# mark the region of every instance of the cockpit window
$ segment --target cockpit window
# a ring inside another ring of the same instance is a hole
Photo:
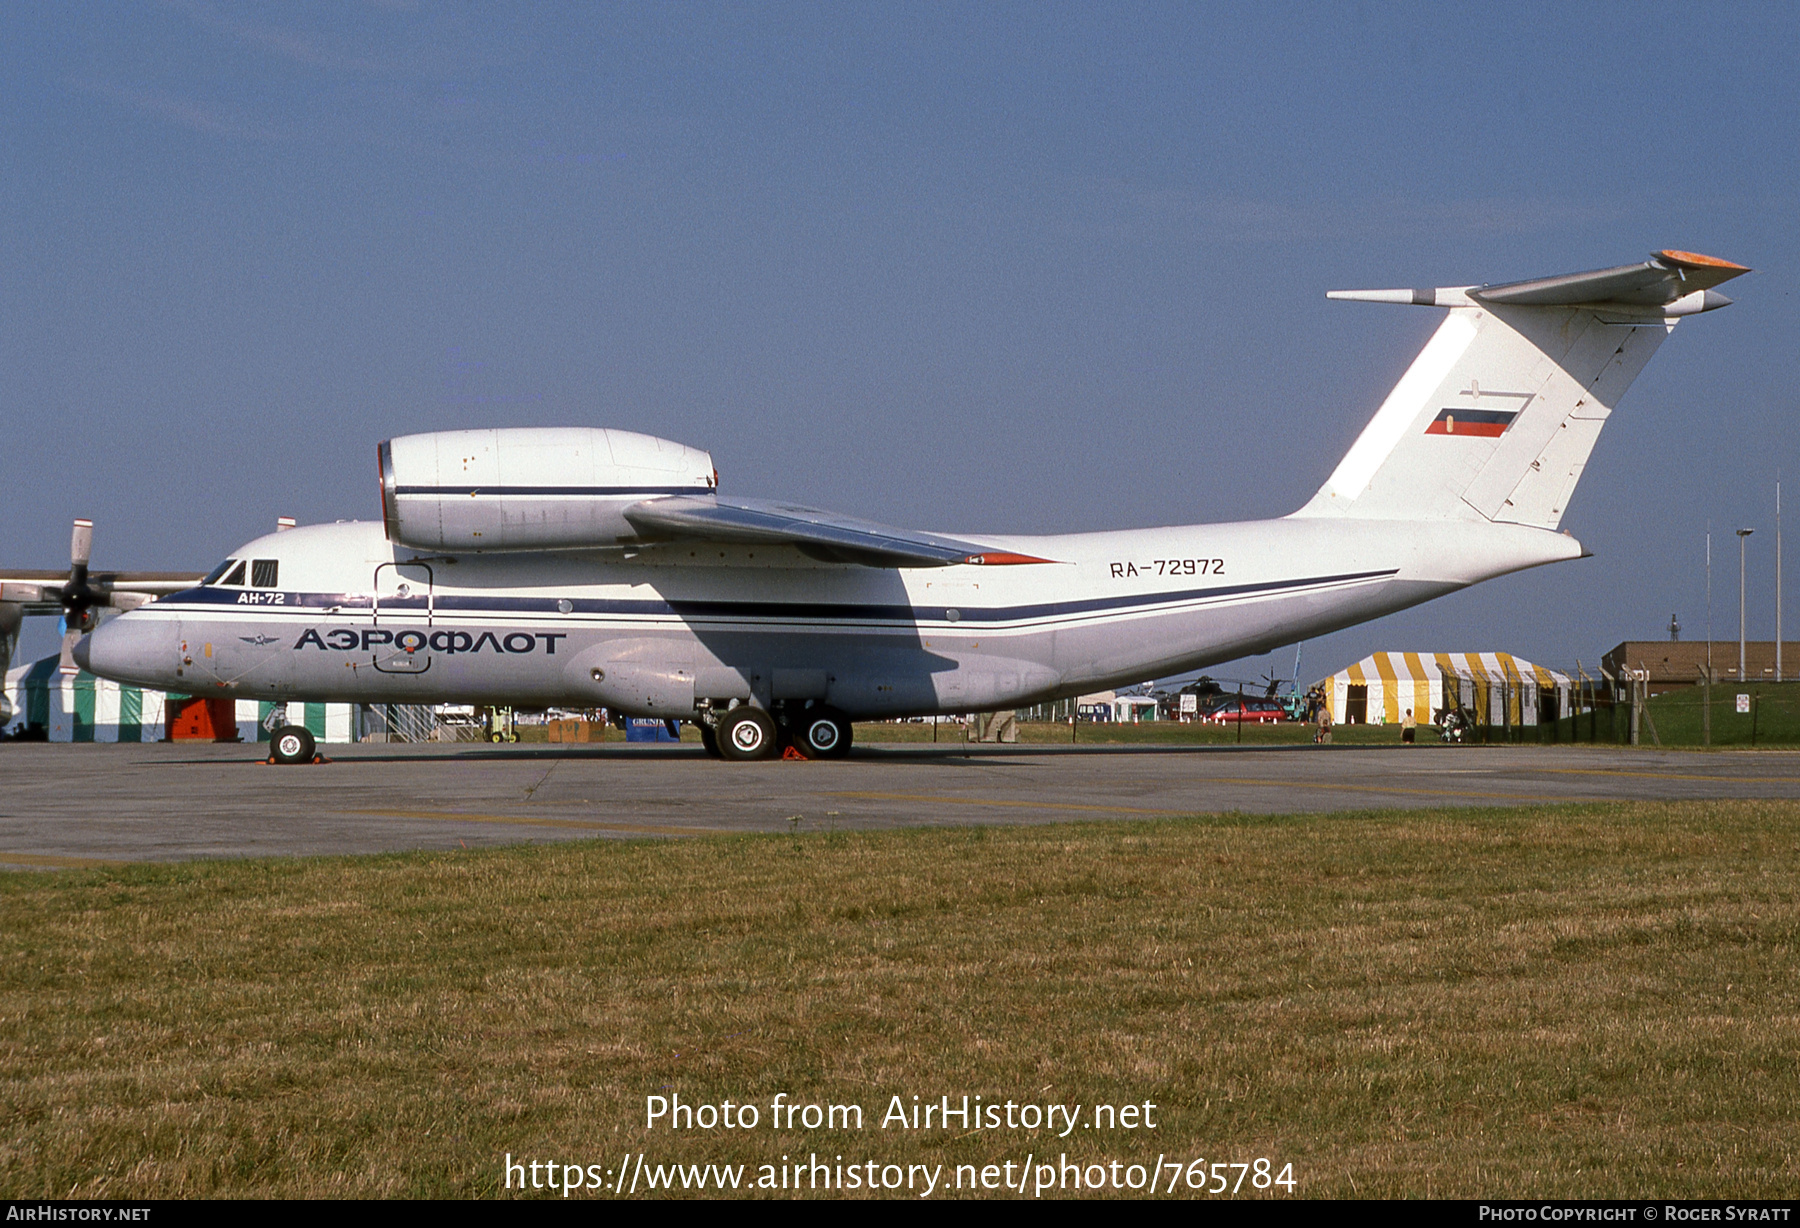
[[[202,585],[211,585],[217,583],[220,579],[237,560],[228,558],[218,565],[201,581]]]
[[[244,583],[246,567],[244,561],[238,561],[236,565],[227,578],[220,582],[224,585],[231,586],[242,586]]]
[[[278,560],[268,559],[257,559],[252,561],[251,572],[251,586],[259,588],[278,588]]]

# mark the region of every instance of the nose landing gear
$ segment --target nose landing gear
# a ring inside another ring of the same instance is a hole
[[[273,705],[261,724],[270,731],[270,754],[265,763],[282,765],[329,762],[317,751],[315,737],[305,726],[287,724],[287,705],[281,701]]]
[[[277,764],[291,764],[310,763],[322,761],[317,754],[315,739],[311,732],[302,726],[287,725],[276,729],[271,736],[269,762]]]

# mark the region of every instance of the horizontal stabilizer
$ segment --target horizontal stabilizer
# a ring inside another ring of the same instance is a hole
[[[976,544],[942,536],[901,529],[799,505],[754,499],[726,499],[709,496],[679,496],[636,503],[624,512],[625,519],[647,539],[790,545],[819,560],[879,567],[939,567],[960,564],[1039,563],[1049,560],[991,550]]]
[[[1653,254],[1651,259],[1641,264],[1479,288],[1472,292],[1473,297],[1490,302],[1527,306],[1565,306],[1602,303],[1649,307],[1669,305],[1750,271],[1746,266],[1693,253],[1665,250]]]
[[[1690,252],[1663,249],[1644,263],[1503,284],[1431,288],[1330,291],[1330,299],[1444,307],[1478,306],[1482,303],[1548,307],[1565,306],[1605,307],[1664,316],[1690,315],[1728,305],[1732,301],[1713,288],[1750,270],[1746,266]]]

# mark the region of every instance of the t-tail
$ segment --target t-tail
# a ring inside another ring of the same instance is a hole
[[[1415,289],[1330,292],[1329,298],[1449,308],[1446,318],[1321,489],[1295,516],[1411,520],[1472,520],[1556,529],[1606,420],[1631,383],[1679,319],[1730,304],[1714,287],[1751,270],[1741,265],[1688,252],[1660,251],[1641,264],[1500,285]]]

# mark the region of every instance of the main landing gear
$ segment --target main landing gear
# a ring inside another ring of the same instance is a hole
[[[721,758],[731,761],[751,761],[774,757],[779,751],[779,740],[776,725],[770,714],[760,708],[741,706],[728,711],[717,723],[716,738]]]
[[[837,759],[845,757],[850,751],[853,737],[851,721],[841,713],[829,708],[818,707],[804,709],[792,715],[790,722],[794,745],[808,759]]]
[[[709,755],[729,761],[742,762],[774,758],[790,747],[806,759],[839,759],[848,754],[853,739],[850,718],[833,709],[819,706],[783,710],[778,716],[749,705],[740,705],[718,715],[712,722],[700,721],[702,743]]]

